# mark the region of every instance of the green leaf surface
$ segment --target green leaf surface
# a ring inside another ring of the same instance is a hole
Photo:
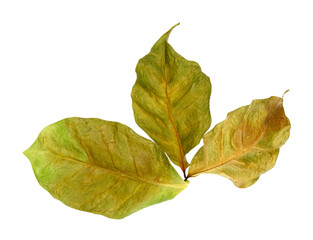
[[[211,173],[221,175],[230,179],[237,186],[242,188],[247,187],[255,183],[258,179],[260,175],[269,170],[275,165],[278,154],[281,147],[288,139],[290,132],[290,123],[284,112],[283,103],[283,99],[278,97],[272,97],[265,99],[252,101],[251,105],[245,106],[230,112],[227,116],[226,120],[218,124],[209,132],[203,137],[204,145],[197,153],[191,163],[188,176],[196,176],[202,173]]]
[[[154,143],[140,136],[123,124],[96,119],[68,118],[53,124],[43,129],[35,142],[24,154],[30,159],[34,172],[39,183],[44,188],[54,197],[69,206],[77,209],[103,215],[112,218],[122,218],[148,206],[171,199],[188,186],[185,183],[171,165],[163,151]]]
[[[189,165],[185,158],[186,154],[199,143],[203,135],[208,129],[211,123],[211,118],[209,105],[211,90],[211,85],[209,77],[202,72],[200,66],[195,62],[187,60],[177,53],[168,42],[168,38],[175,25],[156,42],[149,53],[141,59],[139,61],[136,68],[137,80],[133,87],[131,95],[133,102],[133,108],[136,122],[155,142],[159,144],[168,155],[170,159],[184,171]]]

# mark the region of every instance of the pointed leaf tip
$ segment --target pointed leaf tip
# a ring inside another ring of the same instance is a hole
[[[289,92],[291,90],[287,89],[282,96],[282,100],[284,98],[285,94]]]
[[[176,24],[167,31],[167,33],[171,32],[173,29],[179,25],[180,25],[180,22],[179,22]]]

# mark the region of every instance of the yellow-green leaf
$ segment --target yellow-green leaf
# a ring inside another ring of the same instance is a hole
[[[283,104],[283,99],[278,97],[272,97],[265,99],[252,101],[251,105],[245,106],[235,110],[229,113],[224,121],[218,124],[209,132],[203,137],[204,145],[197,153],[191,163],[188,176],[195,176],[201,173],[214,173],[229,178],[236,186],[244,188],[254,184],[258,179],[260,175],[269,170],[275,165],[278,154],[281,147],[288,139],[290,132],[290,124],[289,120],[285,115]]]
[[[68,118],[53,124],[43,129],[36,141],[24,154],[30,159],[36,177],[41,186],[47,190],[54,197],[69,206],[77,209],[103,215],[112,218],[122,218],[148,206],[171,199],[188,185],[181,178],[171,165],[162,150],[154,143],[140,136],[123,124],[96,119]]]
[[[170,159],[184,171],[189,165],[185,158],[186,154],[199,143],[203,135],[208,129],[211,123],[211,118],[209,105],[211,90],[211,85],[209,77],[202,72],[200,66],[195,62],[187,60],[177,53],[167,41],[170,34],[175,25],[156,42],[149,53],[141,59],[139,61],[136,68],[137,80],[133,87],[132,92],[133,108],[136,122],[155,142],[159,144],[168,155]]]

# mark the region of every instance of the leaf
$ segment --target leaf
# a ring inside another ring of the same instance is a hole
[[[24,153],[30,160],[37,179],[41,186],[47,190],[54,197],[69,206],[77,209],[103,215],[112,218],[122,218],[148,206],[171,199],[188,186],[181,178],[171,165],[162,150],[154,143],[140,136],[123,124],[96,119],[68,118],[53,124],[45,128],[31,147]]]
[[[179,165],[184,172],[188,165],[189,165],[185,158],[186,154],[199,143],[203,135],[208,129],[211,123],[211,118],[209,105],[211,90],[211,85],[209,77],[202,72],[200,66],[195,62],[187,60],[174,51],[172,47],[167,41],[172,29],[179,24],[173,27],[160,38],[151,49],[150,53],[139,60],[136,68],[137,80],[133,87],[131,95],[133,102],[133,107],[135,119],[138,125],[157,143],[162,147],[174,164]]]
[[[202,173],[214,173],[229,178],[238,187],[244,188],[253,184],[258,180],[259,176],[269,170],[275,165],[278,154],[281,147],[288,139],[290,132],[290,124],[289,120],[285,115],[283,105],[283,99],[278,97],[272,97],[265,99],[252,101],[251,105],[242,107],[231,112],[227,116],[226,120],[218,124],[209,132],[203,137],[204,145],[197,153],[191,163],[189,171],[189,177],[198,175]]]

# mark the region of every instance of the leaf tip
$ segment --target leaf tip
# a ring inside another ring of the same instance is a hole
[[[177,27],[176,26],[180,25],[180,22],[179,22],[172,27],[173,28]]]
[[[180,22],[179,22],[172,27],[164,34],[166,37],[166,42],[168,39],[169,35],[174,28],[179,25],[180,25]]]
[[[286,93],[287,93],[291,90],[287,89],[283,94],[281,98],[283,99]]]

